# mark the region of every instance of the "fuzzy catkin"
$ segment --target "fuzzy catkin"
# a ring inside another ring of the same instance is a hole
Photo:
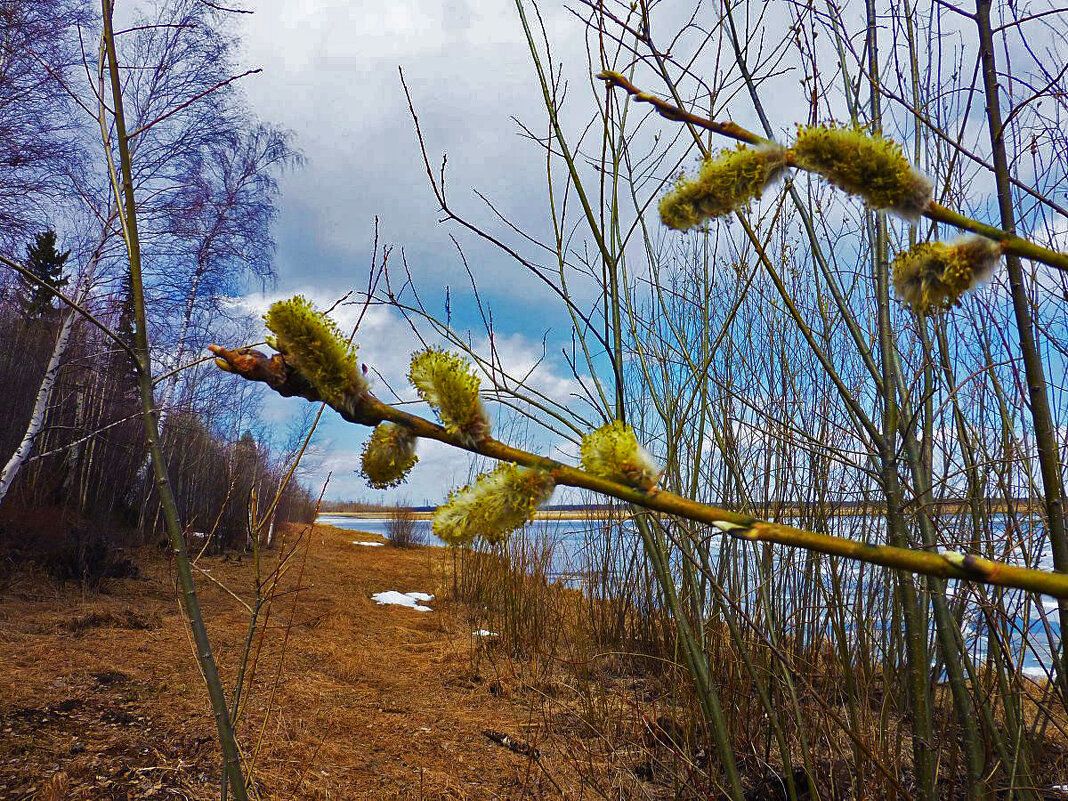
[[[615,420],[586,435],[583,439],[580,448],[581,463],[584,470],[592,474],[642,489],[649,490],[657,484],[660,471],[652,457],[638,442],[633,429],[621,421]]]
[[[898,143],[878,135],[873,136],[858,128],[815,126],[800,127],[796,140],[789,152],[795,166],[824,176],[831,183],[849,194],[860,196],[874,209],[889,211],[909,221],[916,221],[928,207],[932,198],[932,185],[929,179],[912,166]]]
[[[432,526],[434,534],[452,546],[470,544],[478,536],[493,544],[503,542],[514,531],[532,520],[538,507],[549,500],[555,486],[552,476],[548,471],[532,468],[522,468],[512,464],[503,464],[492,472],[480,475],[473,484],[451,493],[447,502],[435,511]]]
[[[770,142],[752,148],[741,146],[734,150],[724,150],[716,157],[711,156],[704,161],[696,178],[691,179],[681,178],[676,186],[661,199],[659,209],[662,222],[670,228],[677,230],[690,230],[712,218],[724,216],[744,207],[753,200],[759,198],[767,187],[783,174],[786,168],[786,150],[778,144]]]
[[[408,378],[418,392],[419,396],[435,410],[441,422],[449,432],[459,437],[464,444],[473,446],[486,439],[490,432],[489,418],[479,398],[480,381],[469,362],[459,355],[436,348],[429,348],[412,356]]]
[[[402,483],[417,462],[416,448],[417,436],[407,427],[384,421],[375,428],[364,449],[361,461],[361,471],[369,486],[375,489],[384,489],[396,486]]]
[[[951,243],[932,242],[918,244],[896,256],[892,264],[893,282],[896,294],[917,314],[922,316],[958,304],[964,293],[990,277],[1001,255],[1001,244],[981,236],[968,236]]]
[[[369,388],[357,358],[357,347],[344,338],[333,321],[315,309],[312,303],[301,295],[272,304],[264,318],[266,325],[273,335],[267,343],[285,355],[287,363],[301,374],[317,391],[322,399],[332,405],[363,395]]]

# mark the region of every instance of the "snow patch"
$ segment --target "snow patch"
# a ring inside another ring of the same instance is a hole
[[[498,633],[489,631],[484,629],[480,629],[473,632],[472,631],[472,635],[478,637],[497,637],[500,635]]]
[[[1020,669],[1021,674],[1028,677],[1041,680],[1050,678],[1050,672],[1046,669],[1040,666],[1025,666]]]
[[[381,542],[365,541],[352,541],[352,545],[372,547],[381,547],[385,544]]]
[[[399,605],[422,612],[428,612],[433,611],[430,607],[422,605],[418,602],[432,601],[435,595],[418,592],[402,593],[392,590],[373,594],[370,598],[380,605]]]

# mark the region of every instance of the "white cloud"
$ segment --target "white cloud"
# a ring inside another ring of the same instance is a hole
[[[367,2],[262,0],[244,26],[243,64],[265,70],[243,84],[257,114],[294,130],[308,158],[307,167],[285,179],[278,240],[283,285],[316,271],[328,274],[335,288],[353,280],[355,265],[363,265],[373,217],[379,215],[383,240],[401,243],[415,255],[413,266],[420,282],[466,281],[445,228],[437,225],[437,205],[430,190],[397,69],[404,67],[435,166],[444,152],[449,155],[450,202],[487,220],[492,216],[469,189],[476,186],[491,196],[504,212],[546,230],[544,164],[538,145],[521,141],[512,113],[541,130],[545,113],[520,23],[512,5],[465,2],[423,3],[412,0],[384,3]],[[562,7],[545,12],[556,49],[576,70],[586,71],[582,29]],[[504,270],[480,257],[471,262],[482,288],[504,292],[544,292],[531,277],[518,279]]]

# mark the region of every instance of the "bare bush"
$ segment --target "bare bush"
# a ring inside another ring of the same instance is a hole
[[[398,506],[390,512],[386,528],[386,538],[391,546],[399,548],[408,548],[425,544],[425,536],[419,527],[415,512],[407,506]]]

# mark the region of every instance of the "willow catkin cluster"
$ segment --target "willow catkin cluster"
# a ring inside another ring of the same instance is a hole
[[[932,196],[931,181],[911,165],[898,143],[880,136],[873,136],[858,128],[815,126],[800,127],[795,143],[789,152],[795,166],[820,174],[837,187],[850,194],[860,196],[873,208],[892,212],[910,221],[916,221],[929,206]]]
[[[724,216],[742,208],[762,195],[766,188],[783,174],[787,166],[785,149],[776,143],[771,142],[754,147],[740,146],[734,150],[723,150],[717,157],[708,156],[695,179],[681,178],[676,186],[661,199],[659,206],[660,215],[664,224],[675,230],[689,230],[712,218]]]
[[[420,397],[434,409],[442,423],[450,433],[458,436],[465,445],[474,446],[489,436],[490,426],[488,416],[479,398],[479,379],[470,363],[461,356],[435,348],[429,348],[412,356],[409,373],[409,380],[417,390]]]
[[[918,244],[896,256],[892,265],[894,287],[897,294],[916,314],[925,315],[939,309],[949,308],[958,302],[963,294],[989,278],[996,266],[1002,251],[1000,243],[981,236],[968,236],[951,243],[934,242]]]
[[[287,300],[279,301],[271,305],[264,319],[273,336],[268,337],[268,344],[285,355],[287,363],[299,372],[317,391],[323,400],[332,405],[338,404],[347,398],[362,396],[369,388],[357,358],[357,347],[344,338],[334,322],[316,310],[310,301],[299,295]]]
[[[375,428],[364,449],[361,462],[361,471],[369,486],[375,489],[385,489],[401,484],[417,462],[416,447],[417,438],[411,430],[404,426],[384,421]]]
[[[650,454],[639,444],[633,429],[617,419],[584,436],[580,449],[581,462],[583,469],[592,474],[646,490],[655,486],[659,478],[660,470]]]
[[[432,526],[434,534],[447,543],[454,546],[468,544],[479,536],[492,544],[503,542],[511,533],[532,520],[538,507],[549,500],[555,485],[549,471],[531,468],[522,468],[512,464],[503,464],[492,472],[480,475],[473,484],[451,493],[447,502],[435,511]]]

